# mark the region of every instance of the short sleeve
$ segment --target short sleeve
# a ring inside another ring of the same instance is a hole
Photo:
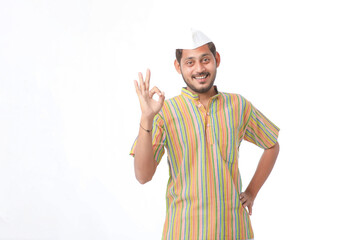
[[[260,147],[264,149],[270,148],[276,144],[279,132],[280,129],[251,104],[251,110],[250,115],[248,120],[244,137],[245,140],[251,142]]]
[[[159,164],[165,152],[164,147],[166,139],[166,135],[164,129],[164,123],[163,119],[160,114],[157,114],[154,118],[153,122],[152,139],[152,144],[154,156],[155,161],[156,159],[157,164]],[[130,153],[130,155],[134,156],[135,154],[135,149],[137,142],[137,138],[136,138],[132,146]]]

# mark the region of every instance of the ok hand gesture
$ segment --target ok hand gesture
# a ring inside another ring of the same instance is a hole
[[[144,82],[142,73],[138,73],[139,79],[139,84],[135,79],[134,82],[136,92],[138,96],[142,113],[142,117],[149,118],[153,118],[161,109],[163,105],[165,97],[164,92],[161,92],[155,85],[149,92],[150,80],[150,71],[151,70],[147,69],[145,81]],[[159,96],[159,100],[157,101],[153,99],[153,97],[155,93]]]

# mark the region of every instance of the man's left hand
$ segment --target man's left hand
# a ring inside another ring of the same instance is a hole
[[[244,208],[246,208],[247,206],[250,215],[252,215],[252,207],[255,199],[254,198],[251,194],[245,191],[246,192],[242,192],[239,197],[240,198],[240,202],[241,202]]]

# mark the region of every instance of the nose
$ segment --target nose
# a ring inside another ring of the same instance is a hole
[[[195,68],[197,72],[197,73],[201,73],[205,71],[205,69],[204,65],[200,62],[198,62],[195,67]]]

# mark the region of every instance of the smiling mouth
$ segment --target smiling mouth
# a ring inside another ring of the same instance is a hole
[[[203,80],[207,78],[210,74],[208,73],[204,73],[197,75],[193,76],[194,79],[199,80]]]

